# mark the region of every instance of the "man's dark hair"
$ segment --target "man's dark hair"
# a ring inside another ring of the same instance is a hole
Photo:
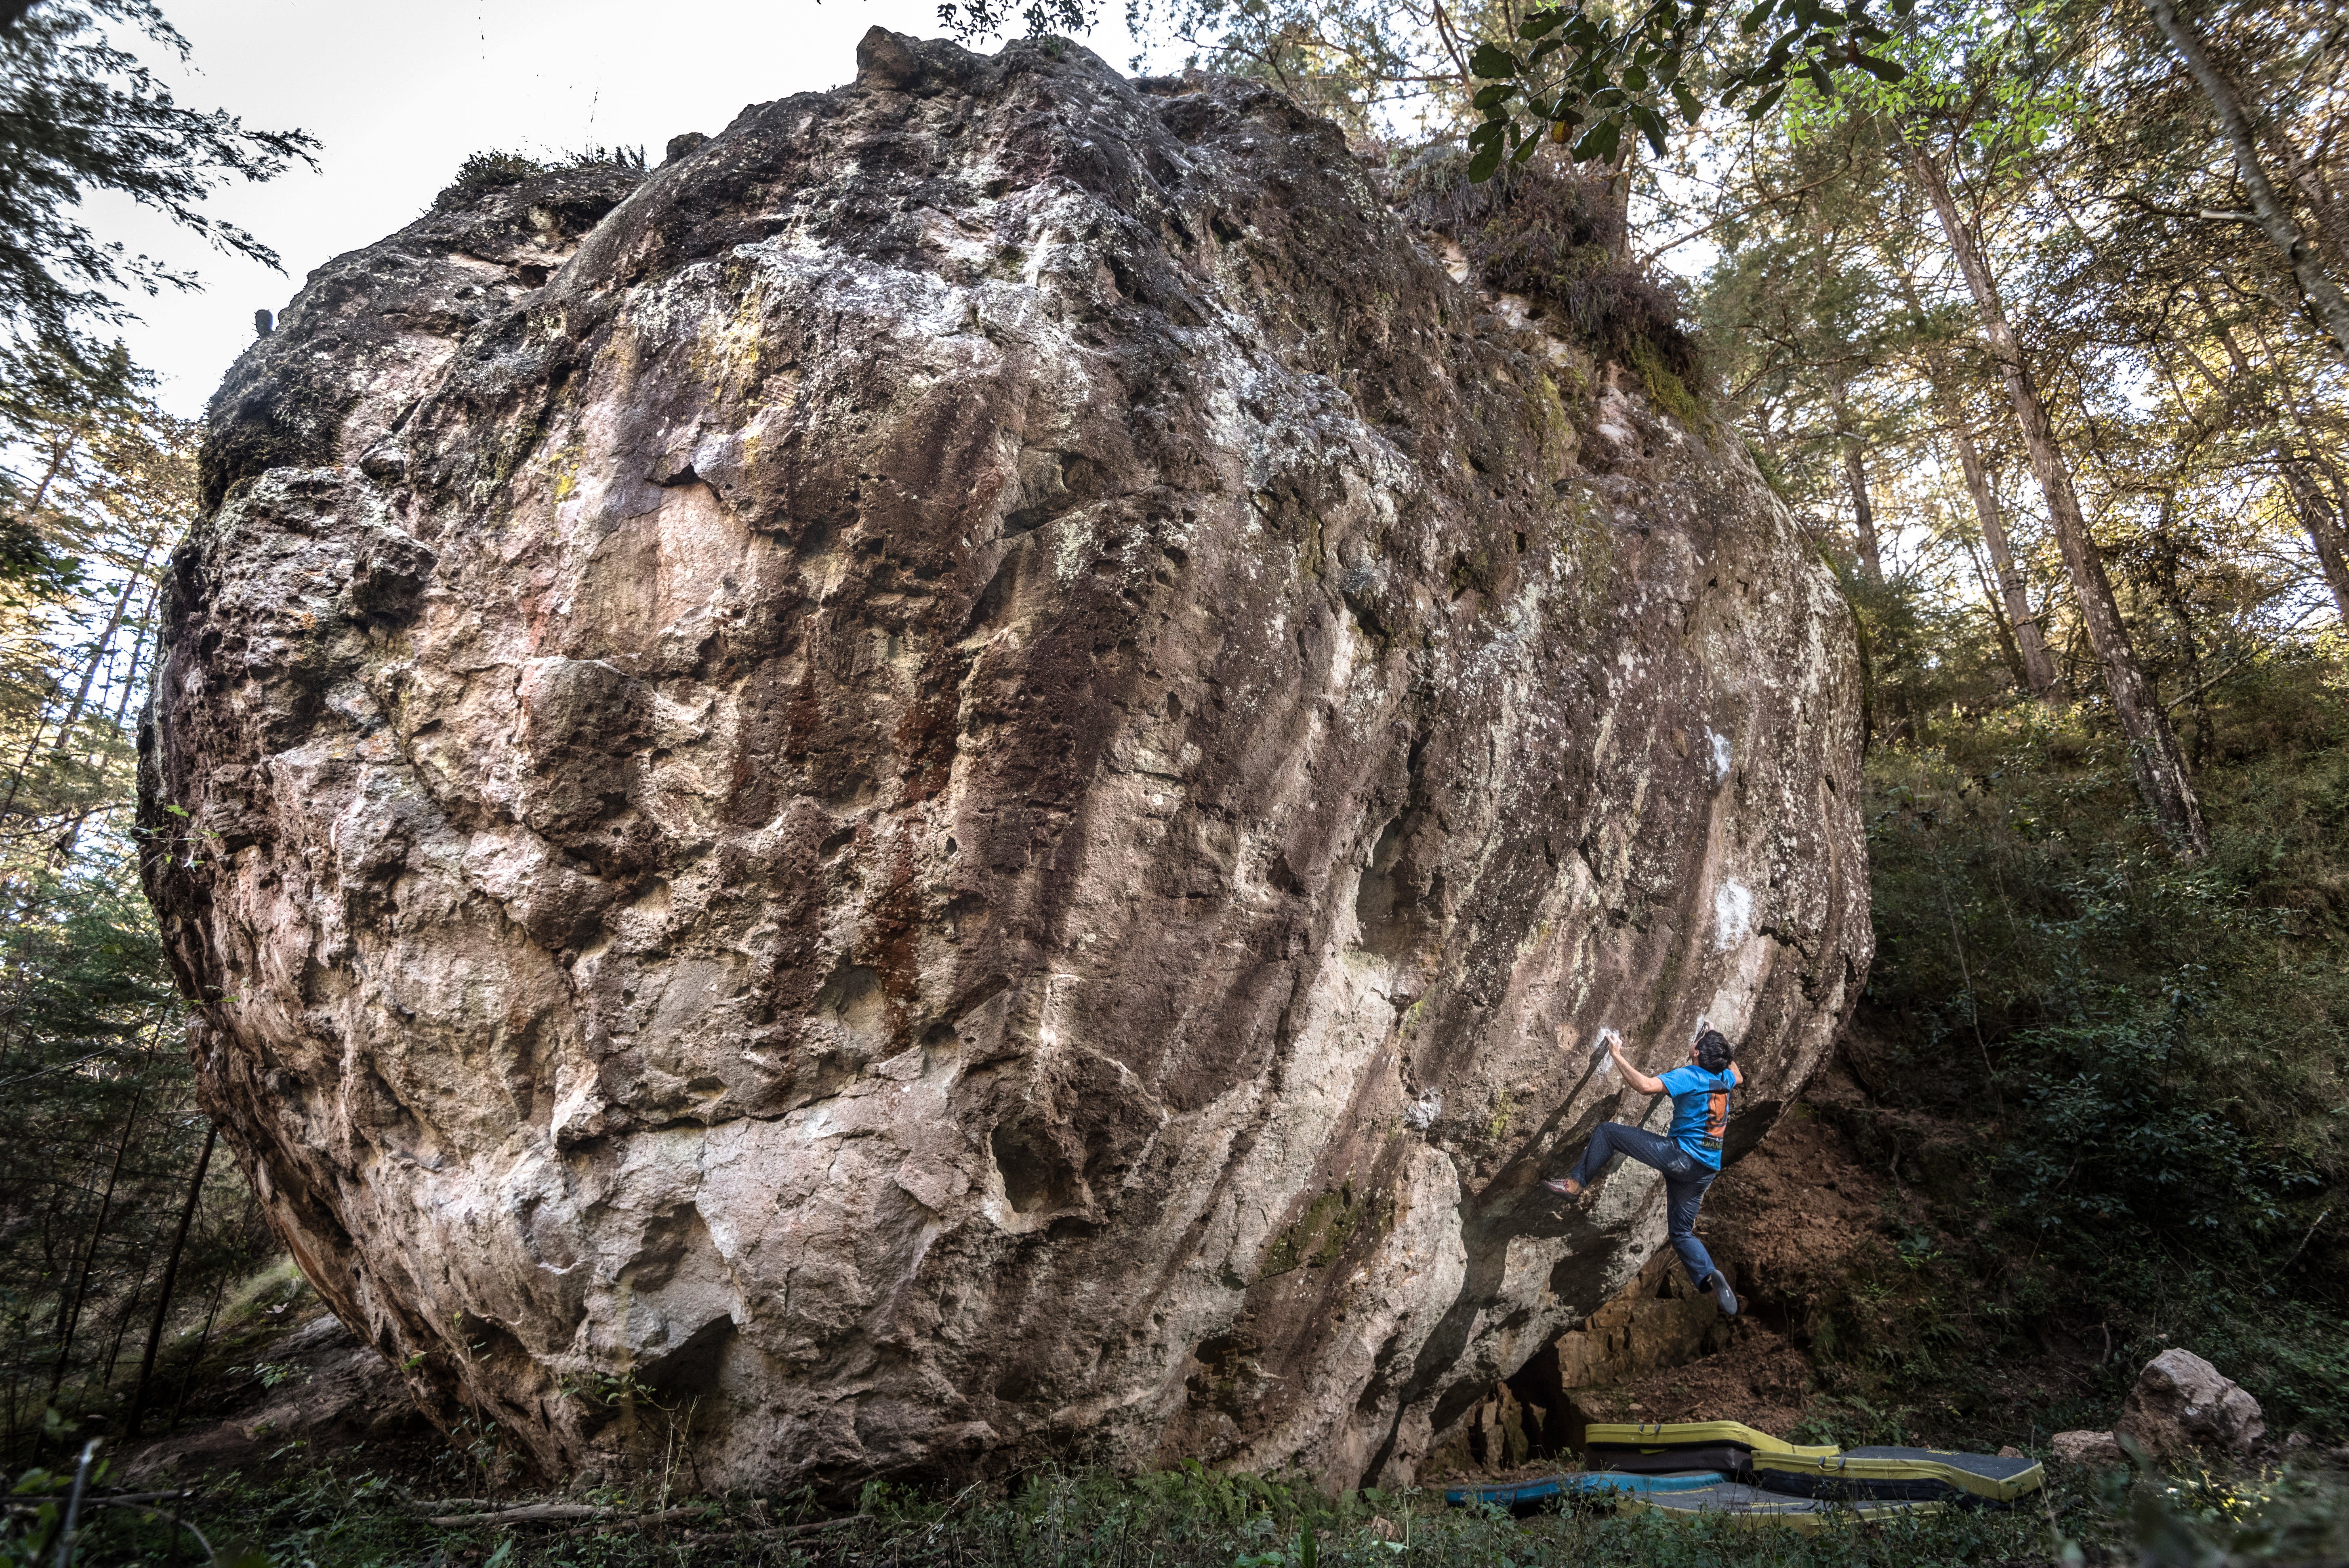
[[[1735,1047],[1720,1031],[1708,1029],[1696,1042],[1697,1063],[1705,1071],[1718,1073],[1726,1069],[1734,1060]]]

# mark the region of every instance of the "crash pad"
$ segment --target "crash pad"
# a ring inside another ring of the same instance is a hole
[[[1830,1502],[1955,1502],[2010,1505],[2044,1485],[2044,1471],[2036,1460],[1909,1447],[1876,1446],[1840,1449],[1835,1446],[1800,1446],[1733,1421],[1593,1425],[1587,1431],[1587,1462],[1592,1470],[1653,1475],[1696,1470],[1718,1470],[1731,1481],[1787,1496]]]
[[[1455,1506],[1474,1502],[1509,1508],[1538,1503],[1551,1499],[1578,1500],[1598,1502],[1631,1496],[1659,1494],[1712,1486],[1729,1479],[1718,1472],[1656,1476],[1621,1473],[1560,1474],[1516,1482],[1446,1489],[1445,1501]]]
[[[1750,1480],[1753,1455],[1762,1453],[1804,1460],[1831,1457],[1839,1451],[1834,1445],[1799,1446],[1735,1421],[1678,1423],[1593,1423],[1586,1431],[1586,1462],[1590,1469],[1651,1474],[1716,1470],[1737,1480]]]
[[[1754,1451],[1751,1460],[1753,1483],[1773,1491],[1829,1500],[1949,1501],[2012,1504],[2044,1485],[2044,1470],[2036,1460],[1917,1448],[1883,1446],[1856,1448],[1830,1456],[1809,1458]]]
[[[1943,1505],[1938,1502],[1904,1501],[1846,1501],[1789,1495],[1725,1480],[1711,1486],[1624,1497],[1619,1504],[1619,1512],[1648,1512],[1680,1519],[1723,1518],[1741,1524],[1785,1526],[1808,1534],[1826,1529],[1838,1516],[1847,1521],[1879,1522],[1906,1515],[1936,1513]]]

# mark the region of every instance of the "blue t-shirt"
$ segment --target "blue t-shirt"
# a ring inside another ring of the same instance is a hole
[[[1734,1078],[1730,1073],[1712,1073],[1690,1064],[1663,1074],[1660,1081],[1673,1099],[1673,1116],[1669,1136],[1702,1166],[1719,1171]]]

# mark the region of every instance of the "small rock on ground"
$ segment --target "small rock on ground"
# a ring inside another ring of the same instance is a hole
[[[2108,1431],[2074,1430],[2056,1433],[2052,1439],[2052,1450],[2055,1459],[2065,1463],[2115,1469],[2127,1461],[2115,1433]]]

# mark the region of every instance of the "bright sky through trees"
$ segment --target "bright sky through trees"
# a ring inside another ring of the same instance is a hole
[[[285,257],[285,275],[218,253],[123,200],[93,201],[89,222],[102,235],[201,273],[204,290],[141,301],[125,336],[134,358],[161,376],[160,400],[175,413],[193,418],[253,333],[253,311],[283,309],[309,269],[339,253],[369,243],[414,219],[471,152],[495,148],[544,156],[593,144],[641,146],[656,163],[668,138],[689,129],[715,134],[746,105],[840,85],[853,76],[855,41],[874,24],[928,36],[940,31],[929,0],[707,0],[656,8],[605,0],[429,0],[387,9],[305,0],[173,0],[165,12],[194,48],[190,71],[150,46],[140,51],[190,105],[225,106],[253,125],[304,127],[321,139],[320,173],[294,170],[267,185],[222,188],[206,211],[250,229]],[[1086,44],[1122,67],[1133,50],[1118,15],[1106,15]]]

